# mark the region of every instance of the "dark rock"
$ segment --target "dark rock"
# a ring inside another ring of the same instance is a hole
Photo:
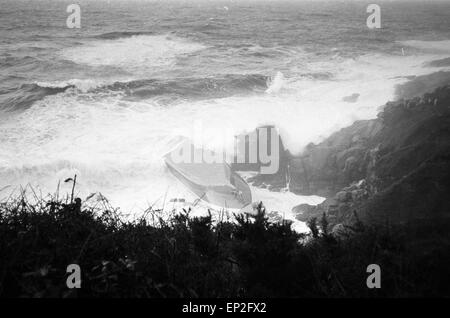
[[[450,66],[450,57],[441,59],[437,60],[434,60],[430,62],[426,63],[425,62],[425,66],[434,67],[441,67]]]
[[[335,197],[339,202],[347,202],[353,199],[352,198],[351,192],[343,191],[341,191],[337,193]]]
[[[296,219],[303,222],[307,222],[311,217],[318,216],[319,212],[318,207],[316,206],[311,205],[307,204],[300,204],[300,205],[293,207],[292,210],[296,215]]]
[[[282,215],[279,212],[275,211],[271,211],[267,213],[267,217],[268,217],[270,221],[275,223],[278,222],[282,222],[284,220]]]
[[[416,76],[411,80],[403,84],[397,86],[395,94],[397,100],[405,99],[409,99],[422,96],[427,93],[431,93],[438,88],[447,85],[450,81],[450,72],[443,71],[439,71],[434,73],[425,75]],[[448,63],[449,59],[450,58],[432,62],[431,61],[430,66],[436,66],[441,63],[443,64]]]
[[[367,174],[367,169],[373,157],[371,140],[380,131],[382,124],[376,120],[370,120],[368,121],[357,121],[351,126],[343,129],[332,135],[323,142],[317,145],[309,145],[299,157],[291,159],[289,163],[289,175],[291,176],[290,189],[291,191],[302,194],[315,194],[328,197],[334,196],[336,192],[352,182],[365,178]]]
[[[249,163],[250,139],[245,134],[238,136],[236,136],[237,140],[241,140],[245,139],[245,143],[244,147],[245,151],[245,163],[238,163],[236,156],[231,166],[234,171],[255,171],[260,172],[262,167],[270,165],[261,162],[261,158],[259,156],[259,148],[261,141],[259,139],[259,131],[262,129],[267,129],[268,141],[267,151],[272,155],[272,151],[276,151],[279,166],[276,173],[268,174],[262,174],[260,173],[247,179],[248,182],[255,186],[259,187],[264,184],[268,188],[272,188],[278,191],[281,189],[286,187],[287,183],[287,169],[290,156],[289,152],[285,149],[281,138],[276,127],[269,125],[259,127],[254,131],[249,134],[257,134],[257,138],[255,138],[257,145],[253,145],[253,149],[257,149],[257,163]],[[278,139],[279,149],[270,149],[271,141],[271,132],[275,132]]]
[[[376,119],[356,122],[352,125],[339,131],[317,145],[309,145],[301,155],[290,160],[289,169],[291,180],[290,190],[303,194],[319,194],[334,198],[326,201],[314,208],[305,209],[299,218],[303,219],[307,216],[315,216],[325,212],[330,216],[335,216],[335,222],[341,222],[351,217],[357,210],[362,218],[398,222],[413,218],[436,217],[450,217],[450,200],[445,199],[450,190],[450,87],[446,86],[416,98],[387,103]]]
[[[265,185],[269,189],[278,191],[289,183],[289,190],[298,194],[324,196],[328,198],[321,204],[314,206],[302,204],[292,209],[299,221],[306,221],[312,217],[320,218],[324,212],[333,224],[346,222],[355,218],[355,211],[361,219],[379,220],[396,222],[427,217],[450,217],[450,200],[445,199],[450,190],[450,86],[444,86],[422,96],[388,103],[382,107],[376,119],[359,121],[333,134],[321,143],[308,145],[300,156],[293,156],[283,149],[281,156],[279,173],[272,175],[258,175],[249,180],[259,186]],[[436,76],[440,80],[448,75],[441,74]]]
[[[353,94],[349,96],[346,96],[342,98],[342,101],[350,103],[354,103],[357,102],[358,98],[359,98],[360,94],[356,93]]]
[[[340,223],[334,225],[331,231],[331,233],[334,237],[339,238],[344,238],[352,234],[351,230],[347,229],[344,224]]]

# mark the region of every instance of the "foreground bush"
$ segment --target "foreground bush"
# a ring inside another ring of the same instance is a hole
[[[331,233],[325,216],[320,220],[310,222],[311,234],[299,234],[292,231],[290,222],[272,223],[266,218],[264,206],[260,205],[255,216],[236,215],[233,221],[214,222],[211,216],[191,217],[188,210],[164,220],[154,211],[149,210],[142,218],[134,221],[125,221],[108,205],[82,208],[81,199],[66,204],[54,199],[31,204],[24,197],[0,204],[0,296],[5,297],[237,297],[261,296],[268,297],[377,297],[420,296],[450,296],[450,241],[449,222],[414,225],[375,227],[365,225],[360,222]],[[82,285],[80,289],[68,289],[66,285],[66,269],[69,264],[79,264],[82,272]],[[366,284],[368,264],[381,265],[382,289],[368,289]]]

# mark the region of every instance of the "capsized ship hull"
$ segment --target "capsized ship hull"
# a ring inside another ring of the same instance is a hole
[[[252,197],[250,188],[246,182],[237,173],[236,174],[226,162],[218,163],[179,163],[174,161],[170,153],[164,157],[166,165],[174,176],[179,180],[192,192],[202,200],[219,207],[235,209],[240,209],[248,205],[252,202]]]

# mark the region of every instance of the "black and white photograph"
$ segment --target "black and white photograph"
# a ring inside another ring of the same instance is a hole
[[[168,299],[164,307],[176,313],[275,313],[275,300],[353,298],[450,298],[450,0],[4,0],[0,0],[0,298],[123,298]]]

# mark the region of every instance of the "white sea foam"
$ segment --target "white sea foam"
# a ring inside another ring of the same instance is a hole
[[[82,92],[86,92],[93,89],[106,85],[108,82],[103,80],[83,79],[71,79],[69,80],[64,81],[42,82],[35,82],[35,84],[41,87],[54,88],[62,88],[72,86],[76,88]]]
[[[376,117],[377,108],[393,98],[395,85],[406,81],[406,76],[431,73],[437,69],[423,67],[424,62],[439,58],[442,54],[432,53],[410,56],[407,51],[405,56],[366,55],[356,59],[337,58],[326,61],[313,61],[299,67],[294,65],[286,75],[276,75],[269,88],[269,93],[242,95],[200,100],[182,100],[170,105],[160,105],[157,97],[141,101],[129,101],[115,95],[100,97],[89,92],[81,95],[64,93],[47,97],[16,116],[13,121],[0,121],[0,186],[26,184],[39,185],[44,193],[55,189],[58,182],[77,173],[79,182],[78,193],[85,198],[89,193],[100,191],[123,209],[143,209],[149,204],[165,202],[174,197],[184,197],[190,201],[196,200],[166,169],[161,157],[172,148],[180,136],[192,137],[194,122],[201,122],[206,136],[205,143],[212,148],[222,145],[224,138],[232,142],[234,134],[252,130],[261,124],[274,124],[279,128],[285,144],[292,153],[299,153],[309,142],[319,142],[333,132],[358,120]],[[169,66],[182,54],[201,49],[202,45],[164,36],[138,36],[131,38],[97,42],[63,51],[64,56],[80,63],[121,66],[141,72],[144,67]],[[286,218],[293,218],[290,208],[296,204],[313,202],[317,199],[254,189],[254,201],[262,200],[270,210],[279,209],[286,213]],[[46,86],[71,84],[88,89],[99,82],[70,80],[58,83],[39,83]],[[320,80],[301,75],[302,73],[332,73],[332,79]],[[361,94],[356,103],[345,103],[341,98],[355,93]],[[70,185],[62,185],[62,190],[70,191]]]
[[[432,41],[431,41],[410,40],[406,41],[400,41],[403,45],[416,48],[426,52],[437,53],[450,53],[450,40]]]
[[[206,48],[201,44],[193,42],[170,35],[137,35],[127,38],[122,38],[111,40],[96,40],[91,43],[80,46],[65,49],[61,52],[61,56],[76,63],[94,66],[111,66],[124,68],[125,70],[140,74],[147,72],[154,68],[171,66],[175,63],[177,57],[197,51]]]
[[[281,89],[283,87],[284,81],[284,77],[283,73],[278,71],[274,77],[269,84],[269,86],[266,91],[266,93],[278,93]]]

